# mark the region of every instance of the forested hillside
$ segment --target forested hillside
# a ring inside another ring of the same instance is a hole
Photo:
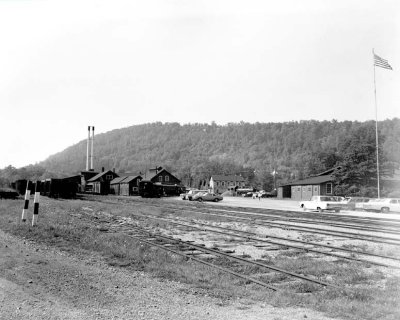
[[[187,183],[197,184],[199,180],[208,178],[212,174],[242,174],[252,183],[268,189],[272,187],[272,171],[276,167],[278,183],[301,178],[323,171],[344,161],[350,152],[354,152],[355,146],[365,145],[369,147],[367,157],[369,162],[367,170],[372,170],[375,162],[375,122],[335,121],[309,121],[277,123],[234,123],[226,125],[206,124],[151,123],[119,129],[95,136],[94,149],[95,170],[116,168],[116,172],[138,173],[156,165],[165,167]],[[51,172],[64,175],[76,174],[85,168],[86,158],[86,139],[53,156],[38,164],[45,168],[47,173]],[[398,166],[400,162],[400,118],[378,122],[382,163],[385,168]]]

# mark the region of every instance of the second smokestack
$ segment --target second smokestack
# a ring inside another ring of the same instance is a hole
[[[90,149],[90,128],[92,127],[88,126],[88,131],[87,148],[87,152],[86,167],[86,171],[89,171],[89,165]]]
[[[94,155],[93,151],[94,137],[94,132],[95,128],[96,127],[92,126],[92,134],[91,149],[91,160],[90,169],[92,172],[94,168],[93,165],[93,161]]]

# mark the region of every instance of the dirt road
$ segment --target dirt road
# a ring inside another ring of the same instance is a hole
[[[224,301],[208,296],[206,291],[191,288],[183,284],[155,279],[145,273],[119,268],[113,268],[103,262],[100,256],[63,252],[19,239],[0,231],[0,319],[159,319],[250,319],[329,319],[314,311],[296,308],[277,308],[267,305],[257,305],[250,301]]]

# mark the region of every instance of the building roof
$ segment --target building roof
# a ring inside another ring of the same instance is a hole
[[[316,174],[316,176],[331,175],[334,171],[342,169],[341,168],[341,166],[336,166],[338,167],[335,167],[325,171],[318,174]]]
[[[142,178],[141,175],[138,175],[134,176],[129,176],[125,177],[125,179],[121,182],[124,183],[128,183],[138,178]]]
[[[129,177],[126,176],[122,176],[124,177],[117,177],[112,180],[111,180],[110,184],[116,184],[120,183],[125,179]]]
[[[214,180],[212,181],[230,181],[239,182],[243,182],[246,180],[243,177],[235,175],[213,175],[210,177]]]
[[[306,179],[295,181],[292,182],[281,186],[287,186],[306,185],[314,185],[333,181],[333,177],[329,175],[324,175],[320,176],[312,177]]]
[[[112,171],[110,170],[106,171],[105,171],[98,174],[93,177],[86,182],[94,182],[101,178],[103,176],[107,174],[113,174],[118,177],[118,175]]]
[[[158,171],[152,170],[147,171],[144,176],[146,180],[151,180],[153,179],[160,174],[160,173],[165,172],[176,179],[176,180],[181,181],[169,172],[166,169],[162,168],[162,169]],[[140,176],[143,177],[143,175]]]

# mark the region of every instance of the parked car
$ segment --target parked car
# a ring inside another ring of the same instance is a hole
[[[341,202],[345,200],[345,197],[339,196],[331,196],[337,200],[335,201],[337,201]]]
[[[193,196],[199,192],[203,192],[200,190],[190,190],[186,193],[183,193],[179,196],[183,199],[181,200],[189,200],[191,201]]]
[[[262,193],[262,197],[265,198],[275,197],[277,196],[277,192],[276,190],[272,190],[274,191],[266,192]]]
[[[344,204],[339,202],[335,197],[331,196],[312,196],[310,200],[308,201],[304,201],[300,202],[300,207],[304,209],[305,210],[316,210],[320,212],[324,211],[325,210],[332,210],[336,212],[340,212],[340,210],[344,208]]]
[[[385,213],[392,211],[395,212],[400,212],[400,199],[394,198],[384,198],[380,199],[375,199],[364,204],[363,206],[364,210],[379,211]]]
[[[370,199],[371,198],[363,197],[344,197],[346,198],[342,201],[341,202],[345,204],[345,209],[350,210],[364,209],[363,208],[363,204],[369,201]]]
[[[244,197],[252,197],[253,196],[253,192],[248,192],[244,194],[241,195]]]
[[[217,202],[223,200],[223,197],[220,195],[214,193],[206,192],[199,192],[201,193],[197,193],[193,198],[193,200],[196,200],[200,202],[205,201],[212,201]]]

